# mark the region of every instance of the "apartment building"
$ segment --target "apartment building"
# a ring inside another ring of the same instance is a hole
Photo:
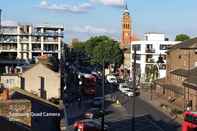
[[[44,24],[40,25],[22,24],[18,24],[16,25],[5,26],[1,26],[0,35],[0,58],[6,60],[12,60],[19,59],[30,60],[36,58],[37,56],[41,56],[45,54],[48,55],[57,56],[60,60],[61,54],[61,46],[63,39],[63,35],[64,27],[60,25],[54,25]]]
[[[197,57],[197,38],[192,38],[194,39],[187,40],[173,46],[171,48],[167,53],[167,73],[166,77],[156,82],[157,84],[156,93],[161,94],[159,95],[167,98],[165,99],[172,98],[174,100],[173,104],[183,109],[185,109],[189,106],[192,110],[196,111],[197,109]]]
[[[141,77],[141,81],[144,81],[146,76],[146,70],[148,66],[152,65],[156,65],[158,68],[159,78],[165,77],[166,75],[166,52],[169,47],[175,44],[179,43],[180,42],[173,41],[169,41],[165,36],[165,34],[159,33],[145,33],[144,35],[144,39],[146,40],[140,41],[135,41],[131,42],[131,61],[133,64],[134,47],[135,47],[137,51],[137,57],[136,55],[137,62],[136,60],[138,71],[139,72]],[[165,63],[159,66],[158,67],[157,61],[160,55],[162,56]]]

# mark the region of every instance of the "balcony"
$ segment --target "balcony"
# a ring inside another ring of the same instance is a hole
[[[29,39],[21,39],[20,42],[23,43],[29,43]]]
[[[55,39],[51,38],[53,39],[47,38],[49,39],[44,39],[44,42],[51,43],[57,43],[58,41],[58,39]]]
[[[32,52],[41,52],[41,48],[37,47],[38,48],[34,47],[36,48],[32,48]]]
[[[17,43],[17,39],[15,38],[4,38],[4,37],[0,39],[0,42],[3,43]]]
[[[148,48],[144,51],[147,53],[155,53],[155,49],[149,48]]]
[[[155,63],[154,59],[152,58],[146,58],[146,63]]]

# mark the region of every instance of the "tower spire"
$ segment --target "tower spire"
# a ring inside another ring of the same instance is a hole
[[[125,2],[125,10],[128,10],[127,2]]]

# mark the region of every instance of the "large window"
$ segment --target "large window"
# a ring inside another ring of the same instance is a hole
[[[137,44],[139,45],[135,45],[131,46],[133,47],[133,51],[135,47],[137,51],[140,51],[141,49],[141,45]]]
[[[161,44],[160,46],[160,50],[165,50],[169,49],[170,45]]]
[[[141,60],[141,55],[140,54],[136,54],[136,60]],[[134,59],[134,55],[133,53],[132,59]]]

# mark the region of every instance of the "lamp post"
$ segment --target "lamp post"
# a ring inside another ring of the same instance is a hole
[[[136,53],[137,49],[136,51],[136,46],[132,46],[134,47],[134,56],[133,71],[133,83],[132,84],[134,92],[133,94],[132,105],[132,119],[131,130],[134,131],[135,131],[135,96],[136,82],[136,56],[137,54]]]
[[[105,120],[104,115],[104,110],[105,102],[104,104],[105,100],[104,98],[105,98],[104,94],[105,95],[104,89],[105,83],[104,84],[105,78],[105,61],[103,57],[102,64],[102,75],[103,73],[102,80],[102,95],[103,99],[102,104],[102,118],[101,123],[102,127],[102,131],[104,131],[104,118]]]

